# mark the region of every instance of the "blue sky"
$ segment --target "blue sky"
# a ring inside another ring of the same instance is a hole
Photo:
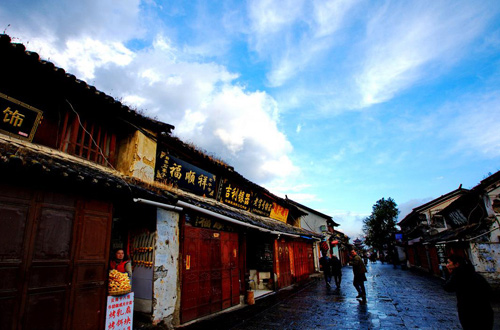
[[[333,217],[352,238],[361,236],[362,220],[371,213],[373,204],[379,199],[393,197],[403,216],[417,206],[462,186],[469,189],[500,167],[500,1],[361,1],[295,0],[217,1],[148,1],[130,0],[47,1],[7,0],[0,3],[0,29],[31,50],[128,105],[175,126],[174,134],[234,166],[236,171],[280,196],[290,198]]]

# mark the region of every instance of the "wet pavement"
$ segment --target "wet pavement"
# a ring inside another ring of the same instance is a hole
[[[443,281],[428,275],[398,268],[378,262],[368,265],[367,283],[365,282],[367,293],[367,303],[355,298],[357,294],[352,284],[352,268],[348,266],[343,268],[343,277],[340,290],[327,289],[323,278],[319,277],[304,286],[282,290],[277,293],[259,300],[254,305],[216,316],[181,328],[185,330],[212,329],[252,330],[283,329],[461,329],[456,311],[456,301],[455,294],[445,292],[441,287]],[[494,305],[495,315],[495,329],[500,329],[500,305],[497,301]]]

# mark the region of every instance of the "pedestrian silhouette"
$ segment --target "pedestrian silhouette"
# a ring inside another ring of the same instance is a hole
[[[350,254],[352,258],[351,262],[353,269],[353,276],[354,274],[353,284],[359,295],[355,298],[361,298],[363,303],[366,303],[366,292],[365,288],[364,283],[367,279],[365,274],[367,271],[362,259],[353,249]]]
[[[332,269],[331,265],[331,261],[329,257],[325,254],[320,258],[320,264],[322,268],[326,285],[328,289],[331,288]]]
[[[331,262],[332,271],[332,275],[335,281],[337,291],[338,290],[339,290],[341,285],[342,275],[342,266],[341,262],[336,255],[332,255]]]
[[[450,272],[450,276],[443,288],[449,292],[455,292],[457,299],[457,309],[460,322],[464,330],[474,329],[475,330],[489,330],[493,329],[494,316],[490,302],[492,291],[490,286],[486,280],[480,275],[476,273],[472,264],[464,258],[456,255],[449,255],[446,269]]]

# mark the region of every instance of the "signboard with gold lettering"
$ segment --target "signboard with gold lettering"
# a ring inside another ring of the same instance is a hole
[[[269,217],[272,209],[273,207],[273,201],[261,195],[255,194],[254,195],[252,199],[250,212],[263,216]]]
[[[31,142],[42,117],[43,112],[33,107],[6,95],[0,92],[0,131],[8,135],[17,137]]]
[[[281,206],[275,203],[273,203],[273,207],[271,211],[270,216],[272,218],[286,223],[289,211],[288,209]]]
[[[250,190],[237,185],[227,180],[223,180],[220,196],[220,200],[225,204],[233,206],[237,208],[245,210],[249,210],[252,195]]]
[[[158,155],[155,171],[155,180],[160,182],[174,184],[180,188],[185,189],[202,196],[215,198],[216,176],[197,167],[170,155],[164,151],[160,151]]]
[[[198,215],[194,215],[186,214],[186,223],[190,224],[191,226],[196,227],[210,229],[220,231],[230,232],[234,232],[235,230],[233,226],[225,221],[222,221],[214,218]]]

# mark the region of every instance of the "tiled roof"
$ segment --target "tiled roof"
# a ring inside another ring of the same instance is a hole
[[[64,69],[57,67],[51,62],[42,60],[36,52],[27,51],[24,45],[16,43],[12,43],[9,36],[4,34],[0,34],[0,60],[7,61],[12,65],[12,61],[22,62],[26,64],[31,64],[31,69],[36,69],[46,77],[46,80],[51,79],[62,82],[64,86],[68,86],[89,98],[95,98],[104,104],[111,105],[109,111],[114,110],[116,116],[154,130],[158,132],[165,132],[170,134],[174,126],[156,120],[145,116],[123,104],[119,101],[103,92],[98,90],[93,86],[88,84],[84,81],[76,78],[73,74],[67,73]]]
[[[256,226],[271,231],[295,235],[321,238],[323,235],[301,228],[292,226],[283,222],[270,218],[257,215],[250,212],[238,209],[224,204],[212,199],[205,198],[181,191],[177,192],[179,199],[193,205],[204,209],[248,224],[252,226]]]
[[[75,191],[79,188],[88,188],[102,192],[110,192],[124,196],[132,200],[133,197],[154,198],[164,202],[175,200],[175,196],[161,189],[154,189],[139,181],[122,176],[120,172],[53,149],[0,134],[0,173],[7,179],[15,174],[19,174],[18,178],[52,185],[59,183],[72,185]]]

